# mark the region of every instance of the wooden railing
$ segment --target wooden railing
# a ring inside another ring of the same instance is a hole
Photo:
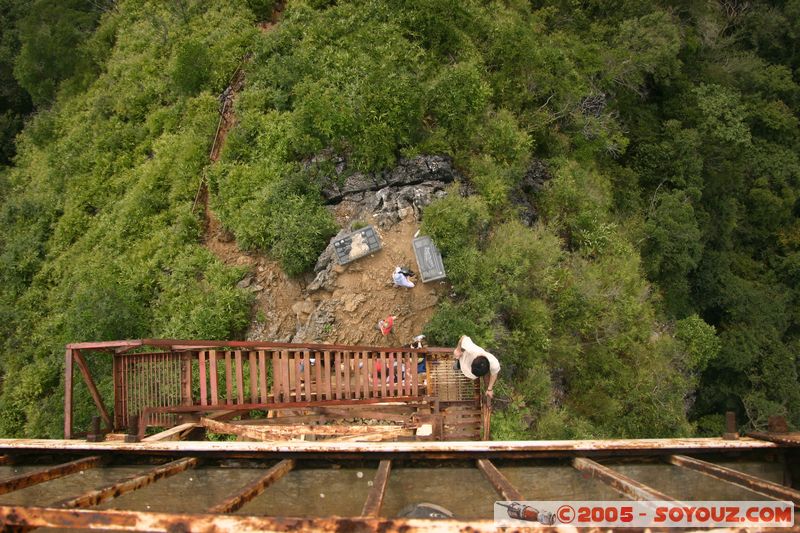
[[[444,348],[426,348],[420,349],[277,343],[145,340],[68,345],[65,408],[65,434],[71,435],[71,412],[72,364],[75,359],[82,371],[85,363],[81,354],[90,351],[113,351],[114,393],[113,428],[99,393],[94,399],[110,430],[128,429],[136,419],[136,425],[169,427],[178,424],[178,413],[231,409],[238,410],[314,407],[323,405],[417,401],[431,395],[446,401],[478,400],[479,386],[453,371],[448,358],[452,350]],[[165,351],[131,352],[144,346],[159,348]],[[96,390],[88,372],[83,372],[90,389]]]

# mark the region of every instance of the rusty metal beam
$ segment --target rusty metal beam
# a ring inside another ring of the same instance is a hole
[[[71,439],[73,432],[73,387],[73,350],[67,347],[65,354],[65,384],[64,407],[64,439]]]
[[[742,487],[773,499],[793,501],[796,505],[800,505],[800,491],[741,472],[708,462],[681,455],[672,455],[667,459],[671,464],[699,472],[710,477]]]
[[[0,494],[4,494],[55,479],[98,466],[102,459],[98,456],[91,456],[69,462],[4,479],[0,483]]]
[[[90,443],[86,441],[38,439],[0,439],[0,453],[10,454],[27,453],[31,451],[92,454],[119,453],[174,455],[210,455],[234,457],[252,457],[290,453],[308,456],[376,456],[405,455],[418,458],[464,458],[468,459],[505,457],[514,458],[537,458],[587,456],[652,455],[765,450],[781,450],[775,443],[744,438],[734,441],[727,441],[720,438],[698,438],[694,439],[641,439],[540,441],[494,441],[450,442],[446,441],[358,443],[336,442],[246,442],[166,441],[131,443],[119,442]]]
[[[290,518],[255,516],[182,513],[162,513],[110,510],[61,509],[55,508],[0,506],[0,522],[8,526],[55,527],[79,529],[160,531],[235,531],[239,533],[254,533],[266,531],[319,531],[325,533],[345,531],[381,531],[385,533],[404,533],[410,531],[418,531],[424,533],[466,532],[479,533],[495,533],[498,525],[492,520],[404,519],[386,518]],[[582,533],[598,533],[603,530],[586,528]],[[557,528],[544,528],[540,530],[555,533],[562,530]],[[507,528],[508,533],[524,529]]]
[[[79,350],[73,350],[73,355],[76,362],[97,408],[110,431],[113,431],[113,422],[106,408],[94,382],[88,367]]]
[[[496,491],[504,500],[510,500],[521,501],[525,499],[522,495],[510,482],[494,465],[489,459],[479,459],[475,463]]]
[[[0,465],[5,465],[12,464],[12,460],[9,456],[5,455],[0,455]]]
[[[199,423],[192,422],[181,424],[142,439],[142,442],[152,442],[166,440],[181,440],[184,438],[184,434],[195,428],[201,427]]]
[[[362,517],[372,517],[377,518],[380,514],[381,509],[391,469],[391,460],[382,460],[379,465],[370,491],[363,507],[361,514]]]
[[[790,446],[800,446],[800,432],[788,433],[753,432],[749,432],[745,435],[752,438],[772,442],[778,444]]]
[[[648,486],[615,471],[592,460],[582,457],[573,458],[573,466],[579,471],[590,474],[593,478],[597,478],[630,499],[643,501],[656,500],[675,501],[675,498],[666,495]]]
[[[295,461],[292,459],[285,459],[273,466],[260,478],[247,485],[235,495],[209,509],[208,513],[228,513],[236,511],[261,493],[268,487],[280,479],[295,467]]]
[[[119,482],[108,485],[99,489],[90,491],[80,496],[59,502],[53,505],[54,507],[73,508],[81,508],[93,506],[141,488],[161,479],[177,474],[195,466],[198,462],[197,458],[190,457],[176,460],[166,464],[129,477]]]

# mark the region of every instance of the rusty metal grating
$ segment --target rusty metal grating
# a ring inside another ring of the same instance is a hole
[[[479,384],[477,380],[473,381],[465,377],[461,371],[454,368],[452,359],[448,358],[438,358],[429,361],[428,379],[431,395],[436,397],[441,401],[471,401],[476,399],[479,394],[478,388]]]
[[[116,358],[116,371],[118,375],[118,386],[122,394],[117,394],[115,401],[115,416],[118,427],[128,427],[129,422],[146,408],[178,406],[182,404],[182,370],[183,360],[176,354],[165,352],[157,353],[125,354]],[[152,415],[151,425],[170,426],[176,424],[176,415],[169,413],[160,413]]]

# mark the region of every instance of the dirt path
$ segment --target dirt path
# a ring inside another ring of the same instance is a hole
[[[421,333],[433,314],[437,301],[450,290],[448,284],[437,282],[426,285],[419,283],[412,289],[394,288],[390,277],[396,265],[405,265],[417,270],[411,243],[419,224],[412,213],[394,226],[379,231],[383,246],[381,251],[348,265],[335,267],[336,279],[333,290],[308,292],[306,288],[313,278],[312,274],[297,278],[289,278],[276,262],[259,253],[248,253],[239,249],[233,235],[223,228],[210,207],[208,188],[203,184],[198,195],[198,202],[203,208],[205,225],[203,244],[220,260],[227,265],[248,267],[249,272],[239,284],[241,288],[252,291],[255,295],[252,313],[252,321],[247,334],[248,339],[261,340],[397,346],[408,343],[413,336]],[[235,104],[237,95],[244,86],[244,72],[239,68],[222,98],[221,118],[210,155],[212,164],[218,160],[229,131],[236,126]],[[389,315],[397,316],[391,335],[383,336],[376,327],[377,321]],[[333,213],[342,227],[349,222],[345,207],[332,207]],[[276,13],[272,21],[260,23],[259,28],[266,33],[274,28],[281,13]]]

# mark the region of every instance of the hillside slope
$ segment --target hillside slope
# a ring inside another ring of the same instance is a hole
[[[15,92],[27,90],[36,109],[17,138],[14,164],[0,171],[0,325],[2,377],[0,435],[59,436],[63,345],[67,342],[131,337],[264,338],[383,343],[373,325],[385,313],[403,314],[397,341],[424,329],[432,343],[452,345],[463,332],[499,355],[503,364],[494,437],[667,436],[722,432],[722,412],[734,409],[745,427],[762,427],[776,413],[800,427],[800,213],[798,1],[703,4],[667,1],[511,2],[447,0],[353,1],[291,0],[278,25],[269,25],[274,2],[261,0],[69,2],[46,18],[29,11],[1,11],[15,33],[4,33],[2,64],[14,64]],[[314,268],[332,236],[375,213],[350,213],[326,192],[354,176],[378,176],[424,156],[451,159],[456,180],[424,205],[382,229],[387,249],[341,270],[327,288],[317,289]],[[444,257],[449,283],[403,292],[386,285],[392,266],[411,261],[407,242],[418,229],[436,239]],[[224,145],[209,158],[226,88],[238,67],[242,72]],[[67,49],[75,51],[66,69],[42,73],[32,67],[56,59]],[[87,423],[88,392],[78,389],[77,423]],[[206,184],[207,211],[195,205],[200,183]],[[26,107],[15,100],[13,119]],[[109,362],[96,360],[101,374]]]

